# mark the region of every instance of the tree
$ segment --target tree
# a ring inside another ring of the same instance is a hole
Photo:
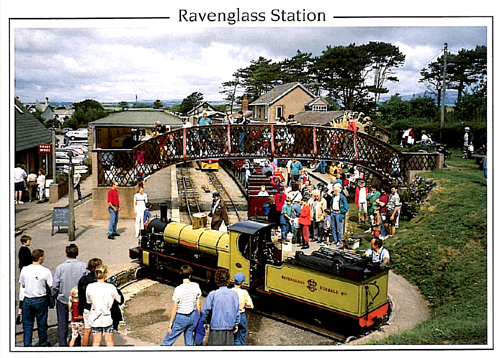
[[[374,94],[375,109],[380,99],[380,95],[383,93],[388,93],[389,91],[384,85],[384,81],[398,82],[397,77],[393,75],[393,69],[402,66],[405,61],[405,55],[400,52],[399,48],[389,43],[377,42],[369,42],[369,44],[365,45],[366,55],[370,60],[369,69],[372,73],[374,78],[372,86],[368,86],[368,91]]]
[[[181,113],[186,114],[200,103],[203,101],[203,94],[199,92],[193,92],[187,97],[183,99],[180,105],[180,111]]]
[[[153,107],[154,109],[158,109],[163,108],[163,104],[161,100],[159,99],[158,99],[154,102]]]
[[[457,102],[460,102],[465,89],[478,83],[485,80],[486,76],[487,66],[486,59],[487,61],[487,52],[485,46],[476,46],[476,48],[472,50],[461,49],[457,55],[450,55],[449,64],[447,71],[449,75],[451,83],[451,88],[458,90],[457,98]]]
[[[107,112],[100,103],[91,99],[87,99],[83,101],[78,103],[73,103],[73,107],[75,110],[73,117],[77,122],[79,127],[87,127],[88,123],[108,116]]]
[[[220,93],[227,96],[223,99],[230,102],[230,111],[233,112],[233,108],[234,104],[236,101],[236,95],[237,89],[240,85],[240,76],[238,71],[233,74],[233,80],[228,81],[222,83],[223,90],[218,93]]]
[[[122,112],[124,109],[124,108],[128,107],[128,102],[124,101],[120,101],[122,102],[119,102],[119,107],[120,105]]]
[[[279,63],[272,63],[272,61],[261,56],[256,60],[252,60],[248,68],[238,69],[239,77],[241,80],[241,84],[244,89],[244,92],[250,102],[254,101],[262,94],[270,90],[275,86],[282,83],[280,79],[280,67]]]
[[[425,84],[429,91],[435,95],[437,99],[437,107],[440,108],[441,106],[441,95],[443,80],[442,82],[443,72],[443,67],[444,61],[441,56],[436,62],[429,63],[427,67],[421,70],[420,73],[422,77],[418,82]]]
[[[322,89],[327,90],[330,96],[337,100],[341,100],[341,105],[343,109],[354,110],[361,110],[369,102],[367,89],[365,85],[365,81],[368,71],[370,63],[365,47],[359,47],[354,44],[347,46],[338,46],[334,47],[328,46],[314,64],[313,70],[316,74]]]

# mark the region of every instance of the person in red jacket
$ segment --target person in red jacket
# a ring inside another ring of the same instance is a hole
[[[281,186],[280,188],[279,186],[278,192],[279,193],[275,194],[274,199],[276,207],[276,211],[278,211],[280,216],[283,207],[286,201],[287,196],[284,192],[284,188]]]
[[[301,209],[299,219],[298,221],[300,226],[303,243],[303,244],[300,249],[308,249],[309,247],[309,227],[311,224],[311,214],[310,207],[308,203],[305,199],[302,199],[300,205],[301,203]]]

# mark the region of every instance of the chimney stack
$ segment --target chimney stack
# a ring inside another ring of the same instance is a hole
[[[244,112],[248,111],[248,101],[247,97],[243,97],[242,104],[242,111]]]

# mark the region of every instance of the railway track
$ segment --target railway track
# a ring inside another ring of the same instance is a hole
[[[189,219],[191,224],[193,224],[193,214],[197,213],[202,212],[200,205],[199,198],[199,194],[196,189],[193,183],[189,172],[190,168],[186,163],[184,166],[178,166],[176,172],[179,197],[182,198],[180,205],[180,209],[188,214]]]
[[[206,172],[210,184],[214,189],[220,193],[222,200],[226,203],[226,207],[228,211],[228,215],[230,210],[234,212],[239,222],[241,219],[240,214],[236,205],[232,199],[228,192],[214,172]]]

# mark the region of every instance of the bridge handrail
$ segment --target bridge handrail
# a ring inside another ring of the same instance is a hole
[[[399,179],[406,182],[410,170],[435,170],[438,162],[436,153],[406,153],[372,135],[329,126],[305,125],[297,125],[259,124],[218,124],[176,129],[142,142],[131,149],[96,149],[98,164],[98,186],[108,186],[116,179],[121,185],[132,186],[136,184],[139,175],[146,176],[166,166],[186,161],[200,160],[206,158],[232,159],[241,158],[275,158],[286,159],[297,158],[303,160],[333,160],[360,166],[388,180]]]

